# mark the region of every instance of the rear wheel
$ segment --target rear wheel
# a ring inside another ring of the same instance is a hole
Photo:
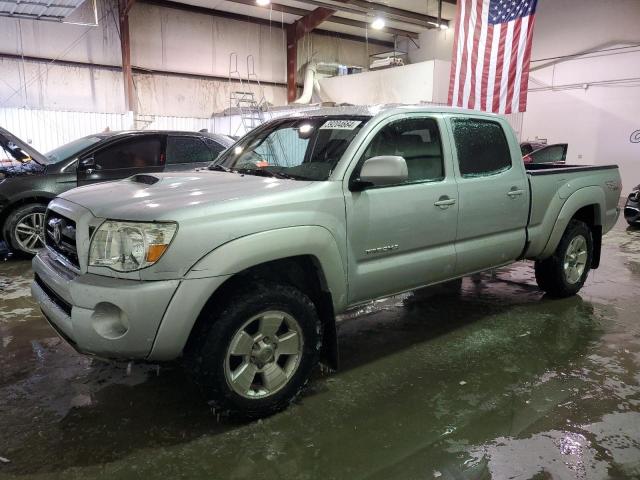
[[[38,203],[33,203],[20,206],[9,215],[5,223],[5,230],[4,234],[10,247],[17,252],[27,255],[35,255],[44,245],[45,226],[44,225],[46,206]]]
[[[302,390],[319,359],[322,335],[321,323],[314,304],[305,294],[291,286],[257,283],[231,298],[225,306],[211,311],[186,351],[186,358],[188,367],[210,402],[217,408],[252,418],[268,416],[286,407]]]
[[[535,266],[536,279],[539,287],[550,295],[559,298],[575,295],[584,285],[590,269],[593,256],[593,240],[591,230],[586,223],[578,220],[571,220],[564,233],[553,255],[545,260],[536,261]]]

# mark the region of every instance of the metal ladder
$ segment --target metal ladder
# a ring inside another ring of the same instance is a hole
[[[230,93],[229,104],[230,114],[235,109],[239,113],[242,127],[246,133],[266,121],[263,109],[264,99],[264,93],[258,101],[251,87],[252,78],[258,86],[259,92],[263,91],[256,74],[252,55],[247,56],[247,66],[248,72],[246,81],[244,81],[238,69],[238,56],[236,52],[230,53],[229,72],[229,87]],[[239,125],[234,132],[230,121],[229,130],[231,135],[237,134],[240,127]],[[239,85],[239,89],[234,89],[234,83]]]

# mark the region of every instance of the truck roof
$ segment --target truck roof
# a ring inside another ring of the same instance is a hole
[[[498,117],[498,115],[469,109],[436,105],[418,105],[396,104],[383,104],[381,105],[368,105],[360,106],[352,105],[348,106],[326,107],[298,112],[291,114],[290,117],[302,117],[300,118],[327,116],[387,116],[408,111],[414,112],[435,113],[452,113],[477,116],[485,116]]]

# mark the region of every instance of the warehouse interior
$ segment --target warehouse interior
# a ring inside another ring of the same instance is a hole
[[[640,1],[634,0],[66,0],[0,0],[0,479],[56,478],[387,479],[640,479],[640,289]],[[492,23],[479,26],[487,10],[508,8],[529,9],[530,51],[525,56],[523,100],[495,110],[452,103],[452,91],[485,93],[482,58]],[[499,124],[503,136],[475,138],[475,161],[484,162],[478,143],[494,146],[504,140],[510,165],[493,184],[463,173],[457,116]],[[434,121],[406,135],[405,145],[440,145],[418,158],[442,162],[442,175],[415,170],[409,157],[371,140],[394,115]],[[290,161],[273,171],[268,152],[244,171],[237,162],[274,133],[281,152],[327,142],[320,155],[303,151],[304,162],[336,161],[307,179]],[[254,340],[246,355],[264,380],[249,381],[248,394],[234,400],[233,351],[250,334]],[[120,174],[101,168],[101,146],[144,139],[145,155],[118,150]],[[136,230],[143,252],[112,253],[112,244],[125,251],[124,232]],[[271,331],[272,345],[262,328],[280,305],[293,305]],[[266,368],[277,362],[288,380],[272,391]],[[283,340],[297,335],[308,340],[290,354]],[[562,295],[550,277],[556,267],[564,271]],[[309,375],[290,396],[284,396],[303,368]],[[367,163],[378,158],[385,169],[365,175]],[[472,87],[454,76],[473,68]],[[63,242],[70,229],[73,217],[73,256]],[[434,204],[418,188],[437,190]],[[307,307],[318,324],[302,324]],[[153,169],[131,164],[154,157]],[[502,237],[484,234],[501,222]],[[556,148],[562,159],[540,160]],[[180,142],[196,141],[205,155]],[[168,346],[183,339],[175,356]],[[126,343],[126,350],[107,350]]]

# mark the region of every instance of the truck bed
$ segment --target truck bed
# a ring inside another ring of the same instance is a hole
[[[585,193],[588,189],[590,197],[596,202],[603,223],[602,232],[608,231],[616,221],[618,213],[617,206],[621,185],[619,173],[617,165],[598,165],[530,164],[525,166],[530,188],[530,211],[528,229],[528,246],[525,256],[529,258],[535,258],[544,253],[548,254],[547,244],[562,209],[570,197],[580,190]]]
[[[592,171],[611,169],[617,169],[618,165],[570,165],[555,163],[542,163],[538,164],[529,164],[525,165],[525,170],[532,176],[556,174],[561,173],[568,173]]]

